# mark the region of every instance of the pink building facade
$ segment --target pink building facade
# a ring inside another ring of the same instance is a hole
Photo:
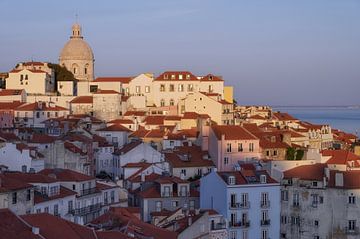
[[[218,125],[210,127],[209,131],[208,142],[208,151],[216,166],[219,171],[233,171],[238,164],[238,161],[244,161],[252,159],[259,159],[261,155],[259,143],[259,139],[244,128],[240,126],[223,125],[221,126]]]

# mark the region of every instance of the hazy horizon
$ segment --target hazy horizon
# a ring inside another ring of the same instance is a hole
[[[223,76],[226,85],[233,85],[236,100],[242,105],[259,104],[287,106],[360,105],[360,1],[353,0],[343,1],[338,0],[270,1],[263,0],[253,1],[205,1],[201,0],[167,1],[136,1],[122,2],[113,0],[104,2],[92,1],[30,1],[16,2],[8,0],[0,0],[0,7],[3,11],[0,17],[1,36],[0,53],[0,72],[9,71],[19,62],[31,60],[57,62],[60,51],[70,36],[71,26],[75,21],[75,15],[79,14],[78,21],[82,26],[84,37],[95,53],[95,76],[131,76],[146,72],[158,74],[166,70],[187,70],[197,75],[211,73]]]

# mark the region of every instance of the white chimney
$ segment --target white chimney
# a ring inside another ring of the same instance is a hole
[[[35,235],[39,235],[40,231],[41,230],[37,227],[32,227],[32,233]]]
[[[335,176],[335,186],[339,187],[343,187],[344,186],[343,179],[343,173],[336,173]]]
[[[143,173],[141,173],[141,182],[145,182],[145,174]]]

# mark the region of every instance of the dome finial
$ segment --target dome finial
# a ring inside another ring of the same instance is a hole
[[[72,34],[71,38],[83,38],[82,36],[81,27],[79,23],[78,22],[78,14],[74,15],[76,16],[76,20],[74,25],[73,23],[72,30]]]

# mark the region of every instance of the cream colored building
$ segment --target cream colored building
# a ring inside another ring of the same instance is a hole
[[[59,64],[66,67],[70,71],[74,74],[74,77],[80,81],[93,81],[94,77],[94,55],[91,48],[88,44],[83,38],[82,33],[82,29],[80,25],[76,23],[72,27],[72,35],[61,51],[59,59]]]
[[[99,90],[93,94],[93,116],[99,119],[107,121],[113,120],[119,118],[121,110],[122,110],[121,105],[121,94],[113,90]]]
[[[212,120],[216,122],[217,124],[222,125],[234,124],[233,104],[226,101],[222,99],[220,94],[214,93],[209,93],[195,92],[190,94],[179,102],[179,113],[182,114],[186,112],[195,112],[199,114],[206,114],[210,116]]]
[[[53,92],[54,90],[55,83],[51,76],[46,72],[42,70],[26,69],[15,69],[9,72],[9,76],[6,80],[6,89],[24,89],[27,94],[38,94],[43,95],[47,93]]]

